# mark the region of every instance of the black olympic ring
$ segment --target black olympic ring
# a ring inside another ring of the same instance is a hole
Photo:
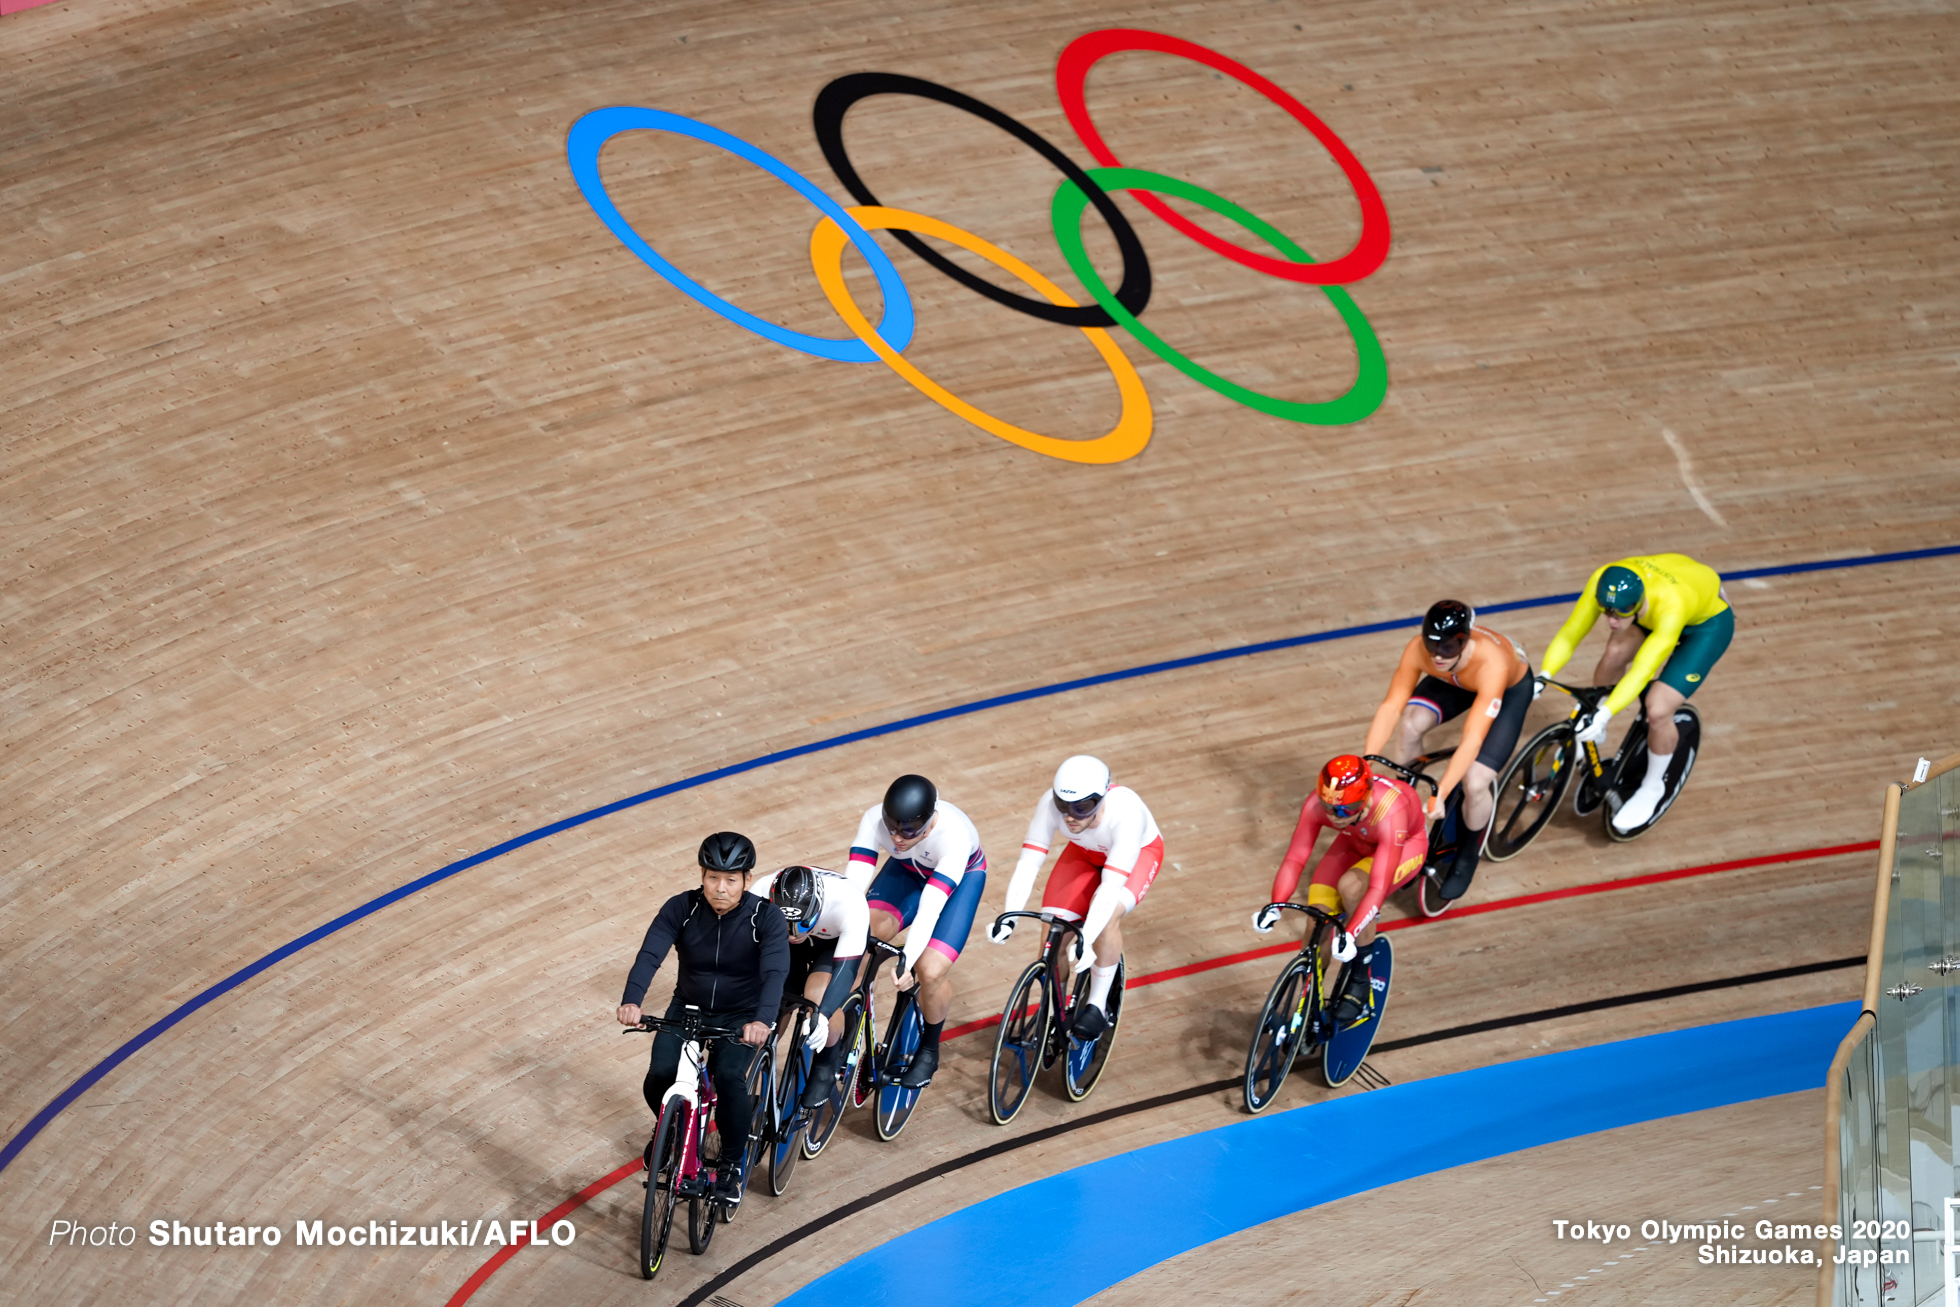
[[[1081,189],[1111,228],[1123,260],[1123,278],[1113,298],[1133,315],[1141,314],[1152,294],[1149,262],[1137,234],[1110,197],[1080,167],[1038,133],[1003,112],[968,95],[920,78],[881,72],[861,72],[838,77],[819,91],[813,110],[813,126],[823,154],[841,183],[861,205],[882,205],[852,166],[843,145],[842,126],[845,113],[859,100],[878,94],[910,95],[934,100],[974,115],[1015,136],[1047,160]],[[1045,321],[1077,327],[1110,327],[1118,324],[1101,305],[1067,306],[1023,296],[999,287],[940,254],[911,231],[892,230],[894,237],[926,262],[962,284],[999,303]]]

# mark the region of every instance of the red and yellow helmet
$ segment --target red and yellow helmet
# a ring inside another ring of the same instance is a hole
[[[1352,810],[1367,799],[1372,784],[1372,775],[1364,761],[1356,755],[1342,755],[1329,760],[1320,772],[1318,794],[1323,805],[1331,809],[1338,808]]]

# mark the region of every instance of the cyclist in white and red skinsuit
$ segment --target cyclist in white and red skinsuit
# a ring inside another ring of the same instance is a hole
[[[1143,899],[1164,861],[1164,843],[1150,810],[1133,790],[1112,783],[1108,769],[1099,759],[1082,754],[1064,761],[1051,787],[1037,803],[1007,895],[1006,911],[1024,910],[1036,878],[1057,835],[1066,835],[1066,843],[1050,876],[1041,908],[1067,920],[1082,920],[1083,964],[1090,967],[1090,999],[1075,1016],[1071,1031],[1078,1039],[1097,1039],[1108,1026],[1108,994],[1122,956],[1122,918]],[[989,931],[990,941],[1004,944],[1013,932],[1014,921],[997,922]]]

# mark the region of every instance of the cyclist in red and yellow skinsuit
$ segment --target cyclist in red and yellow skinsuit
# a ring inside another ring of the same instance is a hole
[[[1547,677],[1561,670],[1603,612],[1611,635],[1592,678],[1595,686],[1615,681],[1615,689],[1577,732],[1580,742],[1602,741],[1610,717],[1643,697],[1648,719],[1648,762],[1642,783],[1613,816],[1613,825],[1624,832],[1647,822],[1664,794],[1665,777],[1679,740],[1673,714],[1696,690],[1732,640],[1735,622],[1716,571],[1682,554],[1663,554],[1623,559],[1596,569],[1541,661]]]
[[[1419,874],[1429,851],[1422,801],[1412,787],[1400,780],[1372,775],[1360,757],[1347,754],[1330,760],[1320,773],[1318,790],[1304,802],[1290,845],[1273,883],[1270,904],[1290,900],[1321,830],[1329,827],[1337,834],[1311,876],[1307,905],[1346,913],[1346,928],[1337,933],[1332,952],[1336,960],[1347,964],[1333,1018],[1342,1029],[1368,1017],[1374,1004],[1370,970],[1376,933],[1373,922],[1387,897]],[[1268,905],[1255,915],[1253,925],[1261,933],[1270,932],[1281,911]]]

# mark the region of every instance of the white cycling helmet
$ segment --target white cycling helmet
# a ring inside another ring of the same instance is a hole
[[[1110,771],[1102,761],[1092,756],[1078,755],[1066,760],[1057,771],[1052,786],[1052,796],[1055,806],[1065,815],[1082,821],[1094,814],[1110,787]]]

